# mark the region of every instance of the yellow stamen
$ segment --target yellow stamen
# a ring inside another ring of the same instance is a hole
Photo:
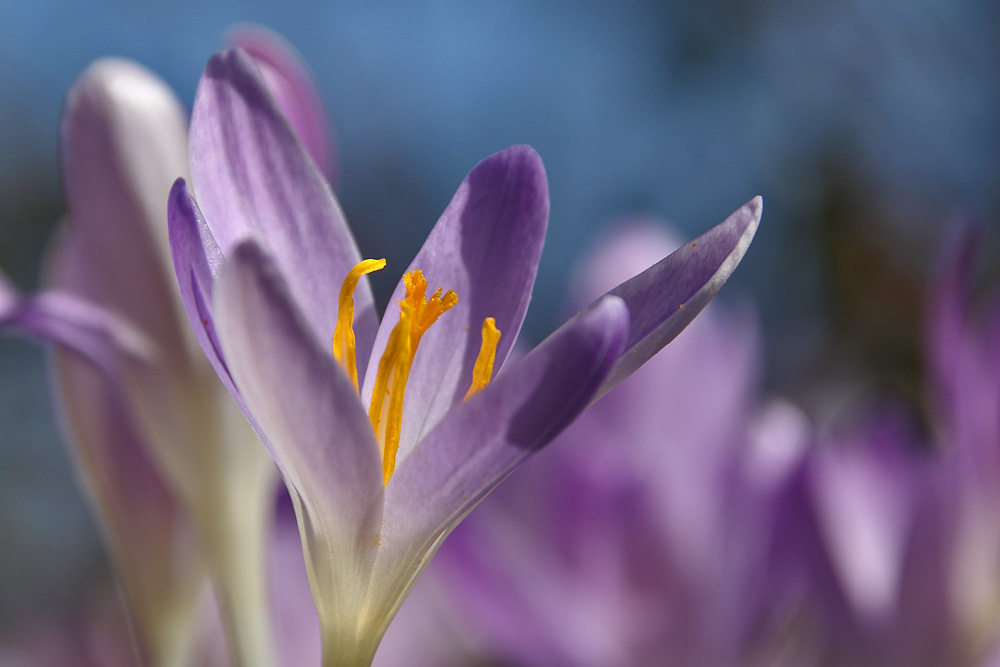
[[[403,398],[408,377],[418,345],[423,334],[443,313],[458,303],[458,297],[451,289],[443,295],[440,286],[430,298],[426,298],[427,281],[419,269],[403,276],[406,292],[403,300],[399,302],[401,312],[399,321],[391,333],[379,365],[373,390],[369,416],[375,435],[381,446],[384,476],[384,483],[388,482],[394,470],[401,429]]]
[[[482,341],[481,348],[474,365],[472,383],[463,401],[480,391],[488,385],[491,379],[494,365],[497,348],[501,333],[496,327],[494,318],[488,317],[483,321],[482,332]]]
[[[336,360],[346,372],[353,383],[356,393],[359,389],[355,337],[353,330],[354,304],[353,295],[361,276],[384,268],[387,260],[383,259],[366,259],[354,266],[345,279],[340,293],[338,317],[333,338],[333,353]]]

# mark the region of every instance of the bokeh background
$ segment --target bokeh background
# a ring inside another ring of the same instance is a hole
[[[628,215],[656,215],[689,238],[706,230],[757,193],[765,198],[763,226],[722,298],[752,302],[762,315],[769,389],[794,395],[819,414],[832,409],[830,387],[856,382],[887,383],[906,395],[917,379],[921,295],[944,220],[954,210],[971,211],[992,225],[985,256],[996,258],[1000,197],[1000,7],[994,0],[832,0],[566,1],[489,3],[380,1],[357,3],[311,1],[172,3],[81,0],[1,0],[0,5],[0,267],[24,290],[36,287],[47,240],[63,213],[58,181],[57,126],[63,94],[91,61],[107,54],[132,58],[160,73],[189,106],[203,64],[236,22],[255,22],[271,27],[292,42],[311,66],[337,131],[340,199],[366,256],[387,256],[391,267],[404,268],[467,171],[480,159],[513,143],[531,143],[545,161],[553,200],[549,234],[525,333],[537,340],[561,321],[571,264],[603,226]],[[24,615],[73,599],[93,581],[109,576],[98,538],[72,476],[50,403],[43,352],[28,343],[4,338],[0,342],[0,629]],[[399,271],[373,276],[383,305]],[[983,268],[983,282],[998,278],[997,261]]]

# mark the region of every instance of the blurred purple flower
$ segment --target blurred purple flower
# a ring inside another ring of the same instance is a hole
[[[762,207],[757,198],[689,245],[608,293],[464,401],[481,354],[478,335],[485,318],[494,317],[502,336],[496,349],[496,366],[504,366],[526,312],[548,217],[547,183],[539,157],[528,147],[512,147],[481,162],[469,174],[400,283],[392,299],[404,303],[399,319],[387,314],[379,327],[365,268],[335,198],[269,95],[259,73],[242,51],[222,52],[211,59],[196,93],[191,130],[191,171],[197,204],[183,180],[177,181],[170,199],[171,244],[184,303],[202,348],[276,461],[294,501],[323,637],[324,664],[369,664],[391,617],[449,531],[519,463],[549,442],[588,405],[620,382],[668,342],[703,308],[736,266],[753,237]],[[402,398],[387,414],[373,408],[371,422],[363,403],[384,398],[382,363],[396,356],[413,364],[395,367],[401,379],[388,395],[387,402]],[[435,326],[422,332],[420,355],[414,357],[413,331],[438,296],[452,307]],[[430,302],[413,301],[421,292],[418,273],[430,284],[453,288],[459,296],[438,293]],[[339,364],[326,343],[350,329]],[[331,295],[344,280],[339,312]]]
[[[948,587],[957,640],[968,649],[968,656],[979,657],[1000,639],[1000,509],[1000,293],[995,292],[977,311],[971,307],[972,277],[981,240],[973,222],[956,216],[949,226],[941,267],[931,290],[928,363],[933,381],[929,398],[936,409],[934,425],[939,451],[946,464],[943,483],[947,497],[943,520],[955,530]]]
[[[69,91],[61,125],[62,174],[69,219],[51,251],[44,293],[21,297],[5,280],[0,283],[0,327],[58,345],[53,353],[54,375],[75,454],[124,581],[147,663],[170,666],[185,661],[207,566],[213,576],[236,644],[243,664],[268,663],[270,651],[263,572],[265,535],[273,481],[272,466],[195,343],[183,312],[170,262],[165,205],[171,182],[187,170],[187,118],[173,94],[156,76],[131,62],[104,59],[91,66]],[[245,28],[234,37],[237,44],[248,44],[278,90],[278,100],[329,170],[330,150],[320,145],[328,130],[309,126],[324,119],[316,95],[294,53],[266,30]]]
[[[580,418],[534,466],[520,471],[468,518],[440,552],[430,574],[447,586],[461,630],[488,656],[523,665],[742,664],[799,665],[995,665],[1000,645],[1000,323],[996,300],[979,319],[970,316],[970,279],[978,240],[966,224],[953,224],[931,289],[928,316],[928,389],[934,429],[927,435],[910,411],[881,397],[866,397],[863,416],[817,436],[802,414],[787,403],[773,402],[752,418],[755,346],[751,326],[710,308],[660,356]],[[604,245],[575,284],[616,271],[657,244],[649,231],[639,230]]]
[[[798,659],[813,664],[876,665],[979,665],[997,651],[1000,628],[1000,333],[996,299],[982,321],[970,317],[970,281],[978,240],[965,222],[950,223],[940,268],[931,284],[927,317],[927,380],[932,432],[924,435],[913,416],[897,405],[869,401],[863,418],[826,434],[810,452],[795,489],[788,494],[788,505],[798,508],[781,530],[792,537],[784,542],[808,582],[795,630],[800,633]]]

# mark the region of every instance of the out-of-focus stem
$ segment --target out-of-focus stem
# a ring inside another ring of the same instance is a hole
[[[203,541],[209,553],[209,567],[219,600],[232,662],[237,667],[272,667],[275,663],[266,562],[268,526],[271,515],[269,505],[272,488],[265,484],[253,490],[249,489],[234,502],[222,502],[226,515],[213,522],[217,525],[204,531]],[[264,492],[253,493],[256,489]]]

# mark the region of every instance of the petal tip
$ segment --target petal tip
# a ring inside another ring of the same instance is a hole
[[[716,230],[729,229],[729,233],[736,232],[738,240],[735,247],[731,253],[731,260],[726,278],[741,260],[747,250],[755,235],[762,217],[763,205],[763,198],[759,194],[745,204],[714,229],[707,232],[705,236],[714,234]]]
[[[205,67],[202,78],[202,85],[206,81],[213,81],[224,82],[233,88],[241,95],[248,98],[253,98],[255,90],[267,90],[264,82],[260,80],[261,75],[251,56],[245,51],[238,47],[218,51],[210,57]],[[195,106],[197,110],[198,101],[196,96]]]
[[[547,179],[543,162],[539,154],[530,145],[519,144],[497,152],[482,160],[473,171],[482,171],[496,169],[534,179],[539,182],[547,189]]]
[[[182,145],[187,137],[187,116],[174,93],[160,77],[137,63],[122,58],[101,58],[87,67],[68,91],[60,118],[61,161],[64,179],[72,185],[82,177],[84,181],[106,182],[108,169],[140,156],[149,162],[149,151],[156,150],[158,154],[148,164],[159,165],[169,158],[177,159],[177,165],[170,161],[171,168],[180,168],[183,163],[171,149],[173,142]],[[157,170],[141,163],[136,168],[142,173]],[[95,171],[100,177],[95,177],[94,166],[98,159],[107,163]]]
[[[186,180],[183,176],[175,179],[171,187],[169,198],[172,200],[181,195],[187,193],[187,185]]]
[[[544,179],[546,177],[544,164],[542,159],[538,152],[531,146],[526,144],[513,145],[504,152],[519,162],[522,168],[528,171],[532,171]]]
[[[109,104],[132,105],[141,105],[160,104],[177,106],[176,100],[171,90],[156,74],[139,64],[123,58],[106,57],[97,60],[87,67],[72,86],[67,96],[66,110],[70,113],[82,106],[98,105],[102,107]]]
[[[204,72],[205,76],[213,78],[227,76],[233,69],[251,62],[250,57],[241,49],[235,47],[214,52],[207,62]]]
[[[473,191],[481,193],[505,193],[504,197],[509,197],[513,194],[523,221],[531,221],[532,225],[544,230],[547,226],[549,210],[549,192],[546,172],[540,156],[533,148],[527,145],[515,145],[491,155],[480,162],[469,174],[466,181]]]
[[[750,200],[745,206],[748,210],[753,223],[752,223],[755,228],[759,223],[761,219],[763,211],[763,196],[757,195]]]
[[[167,207],[168,213],[168,226],[170,238],[175,238],[179,230],[179,225],[193,223],[195,219],[193,207],[185,178],[179,176],[172,185],[168,195]]]

